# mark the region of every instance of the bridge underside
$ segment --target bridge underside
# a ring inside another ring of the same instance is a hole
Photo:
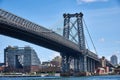
[[[69,48],[58,43],[54,42],[51,40],[44,37],[40,36],[36,34],[31,34],[33,33],[26,30],[19,29],[9,25],[3,24],[5,23],[0,23],[0,34],[1,34],[15,38],[29,42],[37,45],[42,46],[46,48],[54,50],[59,52],[66,53],[69,55],[75,56],[74,55],[75,54],[77,55],[75,55],[76,57],[79,53],[80,56],[80,52],[78,52]]]

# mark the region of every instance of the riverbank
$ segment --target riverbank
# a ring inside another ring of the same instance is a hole
[[[52,74],[48,73],[44,73],[34,74],[26,74],[20,73],[22,74],[18,73],[20,74],[16,73],[4,73],[0,74],[0,77],[81,77],[94,76],[101,76],[114,75],[119,75],[117,74],[103,74],[99,75],[95,74],[92,74],[88,72],[86,73],[77,73],[73,75],[74,74],[63,73],[65,74],[57,73]]]
[[[34,76],[26,77],[22,77],[24,76],[18,77],[4,77],[6,76],[0,77],[0,80],[102,80],[100,79],[105,80],[120,80],[120,75],[108,75],[106,76],[90,76],[84,77],[86,76],[82,77],[35,77],[37,76],[33,77]]]
[[[46,73],[43,73],[39,74],[34,74],[36,75],[32,74],[0,74],[0,77],[60,77],[60,73],[50,74]]]

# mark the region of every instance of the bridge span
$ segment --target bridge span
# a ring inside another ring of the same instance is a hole
[[[4,35],[10,36],[16,38],[26,41],[48,48],[59,52],[68,53],[68,55],[70,51],[70,54],[77,54],[75,55],[83,54],[80,50],[77,44],[76,44],[60,35],[56,33],[55,32],[45,28],[44,27],[27,20],[10,13],[6,11],[2,10],[0,10],[0,33]],[[92,58],[98,59],[98,56],[95,54],[91,52],[89,52],[88,56]],[[87,49],[86,51],[88,51]]]
[[[92,52],[87,49],[86,48],[84,52],[80,50],[78,45],[75,43],[56,33],[55,32],[45,28],[44,27],[34,23],[28,20],[22,18],[11,13],[4,10],[0,9],[0,34],[1,34],[15,38],[23,40],[40,46],[60,52],[61,54],[62,55],[64,54],[69,55],[69,58],[74,58],[74,65],[75,71],[85,71],[94,72],[96,67],[97,67],[97,64],[99,64],[100,60],[99,61],[98,55]],[[67,60],[66,61],[66,63],[62,64],[62,71],[64,72],[68,72],[69,70],[70,65],[69,60],[66,56],[62,56],[62,58]],[[85,59],[84,60],[84,55],[87,58]],[[64,58],[65,57],[67,58]]]

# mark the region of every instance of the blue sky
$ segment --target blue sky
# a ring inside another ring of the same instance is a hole
[[[43,26],[47,28],[52,29],[57,32],[60,33],[63,33],[56,30],[58,29],[56,28],[63,28],[63,13],[77,13],[81,12],[84,14],[84,18],[88,28],[90,32],[95,45],[97,50],[97,55],[98,53],[99,57],[104,56],[108,59],[109,59],[111,55],[116,54],[120,59],[120,35],[119,37],[120,31],[120,0],[0,0],[0,8],[1,8],[17,15],[24,18]],[[50,60],[54,57],[60,54],[56,52],[30,43],[16,39],[1,35],[0,36],[0,62],[3,62],[3,58],[4,48],[8,46],[8,45],[24,47],[24,46],[28,45],[34,48],[37,53],[38,54],[41,61],[45,61]],[[91,51],[94,51],[87,33],[85,31],[86,38],[87,40]]]

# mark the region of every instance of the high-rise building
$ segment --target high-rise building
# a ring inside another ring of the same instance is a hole
[[[112,55],[111,58],[111,62],[115,67],[118,63],[118,60],[116,55]]]
[[[4,51],[4,58],[5,68],[6,66],[5,71],[9,72],[13,71],[14,72],[35,72],[39,70],[40,62],[40,61],[35,51],[35,50],[28,46],[26,47],[16,47],[18,46],[14,47],[8,46]]]

